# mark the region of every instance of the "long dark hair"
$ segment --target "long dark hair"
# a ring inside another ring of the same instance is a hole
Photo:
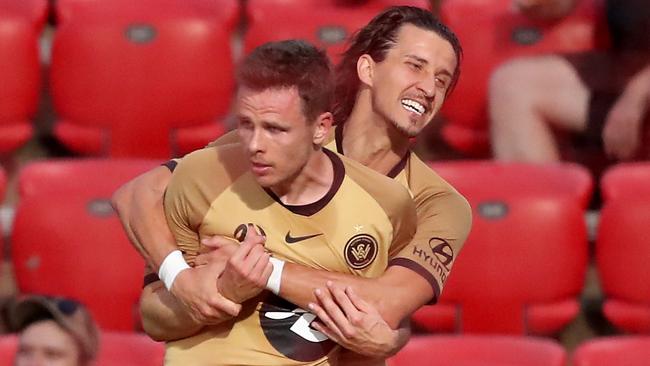
[[[397,33],[404,24],[411,24],[422,29],[433,31],[451,44],[456,55],[457,65],[448,90],[447,95],[453,90],[460,74],[460,63],[462,56],[462,49],[459,41],[453,32],[428,10],[410,6],[395,6],[386,9],[375,17],[364,27],[355,33],[351,39],[350,44],[343,54],[340,62],[336,67],[335,74],[336,82],[334,112],[334,121],[338,124],[344,123],[348,118],[356,101],[356,97],[359,89],[360,83],[357,73],[357,61],[362,55],[367,54],[376,62],[382,62],[385,58],[388,51],[396,42]]]

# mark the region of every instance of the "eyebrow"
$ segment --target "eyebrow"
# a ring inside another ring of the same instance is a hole
[[[443,70],[439,71],[439,74],[445,75],[449,77],[450,79],[454,77],[453,76],[447,69],[441,69]]]
[[[412,59],[426,65],[430,64],[429,63],[426,59],[420,57],[412,54],[408,54],[404,57]],[[438,74],[442,74],[447,76],[450,78],[454,77],[453,76],[451,72],[450,72],[445,68],[444,68],[440,71],[435,73]]]
[[[404,57],[409,58],[414,59],[414,60],[424,64],[428,64],[429,62],[427,60],[415,55],[409,54],[408,54]]]

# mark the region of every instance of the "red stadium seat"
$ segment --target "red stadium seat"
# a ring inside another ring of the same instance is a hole
[[[7,177],[5,171],[0,166],[0,201],[4,198],[7,182]]]
[[[444,332],[523,334],[547,335],[558,332],[578,314],[580,306],[577,298],[582,290],[588,257],[587,238],[584,215],[591,191],[591,177],[585,169],[572,164],[542,165],[508,164],[485,161],[432,164],[432,168],[453,185],[469,200],[473,210],[473,226],[464,248],[457,260],[437,305],[423,307],[412,316],[414,324],[429,331]]]
[[[231,33],[218,15],[218,5],[215,1],[211,12],[205,10],[207,6],[192,6],[193,2],[167,0],[141,9],[141,2],[124,1],[125,10],[115,16],[79,11],[79,17],[71,16],[60,24],[53,43],[51,74],[51,92],[60,119],[55,126],[55,135],[71,149],[84,154],[119,157],[144,157],[167,158],[189,152],[179,147],[194,149],[201,148],[224,132],[224,126],[217,121],[228,112],[233,88],[233,64],[230,46]]]
[[[489,77],[498,65],[517,56],[526,56],[554,52],[574,52],[593,49],[600,45],[600,23],[604,20],[602,0],[581,0],[575,10],[566,18],[556,21],[545,22],[532,20],[512,8],[512,0],[444,0],[441,5],[441,16],[446,23],[457,35],[463,47],[464,53],[460,82],[444,106],[442,115],[445,121],[442,131],[443,138],[453,147],[465,153],[477,156],[487,156],[489,149],[487,98],[487,88]]]
[[[0,13],[4,16],[8,14],[21,16],[29,21],[38,28],[42,27],[47,19],[48,11],[48,0],[22,0],[18,1],[14,0],[0,0]]]
[[[564,366],[567,356],[562,346],[550,340],[530,337],[461,335],[463,336],[414,336],[404,348],[387,362],[387,366],[503,366],[507,365],[528,366]]]
[[[100,350],[97,361],[92,365],[97,366],[159,366],[163,364],[164,352],[164,344],[153,341],[144,334],[115,332],[102,332],[100,336]],[[0,337],[0,364],[5,365],[12,365],[17,349],[17,336],[13,335],[4,335]]]
[[[402,5],[407,5],[416,6],[424,8],[430,8],[430,2],[426,0],[408,0],[404,1],[396,0],[248,0],[248,7],[251,8],[260,5],[267,6],[265,5],[287,6],[309,8],[335,7],[344,8],[359,8],[372,9],[378,12],[389,6]]]
[[[64,296],[74,298],[86,304],[102,328],[114,330],[133,330],[139,327],[137,305],[142,283],[144,262],[130,245],[117,217],[111,208],[110,197],[121,184],[155,166],[157,162],[142,160],[127,161],[117,160],[72,161],[47,161],[30,164],[21,171],[19,181],[21,195],[17,209],[11,238],[12,256],[18,289],[22,293],[33,293]]]
[[[428,7],[428,1],[416,0],[398,2],[394,1],[370,1],[363,5],[337,6],[335,1],[329,0],[314,0],[303,2],[298,6],[295,1],[271,0],[248,0],[248,7],[250,25],[244,38],[245,53],[249,52],[256,47],[267,42],[290,38],[296,38],[305,39],[326,50],[334,63],[338,62],[340,55],[344,50],[347,39],[387,6],[399,3],[403,5],[414,5],[424,7]]]
[[[16,352],[17,346],[17,339],[15,335],[10,335],[6,334],[4,335],[0,335],[0,364],[5,365],[14,365],[14,357]]]
[[[33,0],[18,1],[14,0],[0,0],[0,149],[0,153],[11,152],[25,143],[32,135],[32,125],[31,120],[36,110],[40,91],[41,73],[38,48],[38,41],[45,18],[46,2]]]
[[[589,340],[578,346],[574,352],[572,358],[572,366],[647,366],[650,359],[650,337],[646,336],[616,336],[614,337],[606,337]]]
[[[7,182],[7,178],[5,173],[3,169],[0,167],[0,201],[1,203],[4,198],[4,196],[6,188]],[[0,234],[0,270],[2,270],[2,266],[4,265],[5,255],[5,246],[4,235]]]
[[[134,14],[148,14],[152,16],[173,16],[178,11],[196,15],[208,15],[218,18],[217,22],[232,32],[239,20],[240,12],[238,0],[186,0],[182,1],[172,0],[140,0],[136,1],[124,0],[113,0],[109,2],[102,0],[56,0],[54,9],[54,13],[58,24],[81,18],[105,18],[118,19],[122,17],[128,17]],[[177,7],[180,3],[184,4],[182,10]]]
[[[646,230],[650,224],[650,188],[648,184],[650,177],[650,164],[644,163],[618,165],[606,172],[602,180],[604,203],[601,213],[596,244],[596,262],[605,299],[603,310],[605,315],[614,325],[628,332],[646,333],[650,332],[650,273],[647,268],[650,258],[650,240],[646,235]]]

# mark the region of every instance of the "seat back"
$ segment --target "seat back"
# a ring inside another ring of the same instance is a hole
[[[205,6],[193,6],[193,1],[183,2],[167,0],[145,7],[139,1],[137,7],[129,0],[127,10],[108,15],[79,11],[79,15],[61,23],[54,38],[52,55],[51,82],[53,100],[60,119],[55,127],[55,135],[70,148],[81,153],[117,157],[147,157],[166,158],[182,154],[177,147],[179,131],[211,126],[199,147],[216,138],[223,129],[216,123],[229,109],[233,87],[233,63],[230,45],[231,32],[220,15],[216,1],[209,12]]]
[[[646,235],[645,229],[650,225],[650,189],[648,185],[650,178],[650,164],[644,163],[621,164],[608,170],[602,178],[602,187],[604,202],[601,212],[596,243],[596,263],[605,299],[604,308],[605,317],[624,331],[644,333],[650,332],[650,274],[646,267],[650,260],[650,240]]]
[[[0,0],[0,81],[0,136],[0,152],[4,153],[13,151],[27,141],[32,136],[32,126],[31,119],[35,113],[39,97],[41,78],[41,72],[38,48],[38,42],[45,18],[45,12],[47,5],[46,1],[28,0],[22,1]]]
[[[506,164],[488,161],[431,164],[432,168],[459,190],[469,201],[473,211],[473,226],[464,247],[453,268],[437,305],[425,307],[414,314],[414,323],[431,331],[455,331],[479,333],[546,334],[557,332],[577,315],[579,308],[577,299],[582,289],[587,263],[587,240],[584,214],[591,190],[591,178],[584,168],[569,164],[547,165]]]
[[[144,262],[130,244],[110,203],[111,194],[122,184],[156,165],[153,161],[131,161],[107,160],[79,161],[70,160],[66,161],[47,161],[30,164],[21,171],[19,180],[21,196],[17,209],[11,238],[12,256],[18,289],[22,293],[59,295],[76,299],[85,304],[103,329],[132,330],[140,328],[137,307],[142,284]]]
[[[494,336],[438,336],[413,336],[405,347],[387,362],[387,366],[474,366],[472,365],[491,366],[515,365],[522,366],[564,366],[567,356],[562,346],[551,340],[529,337]]]
[[[244,38],[245,53],[249,53],[252,49],[266,42],[292,38],[305,39],[326,50],[334,64],[338,63],[347,41],[357,30],[365,25],[384,8],[390,5],[396,5],[397,1],[380,1],[354,2],[346,5],[344,1],[320,0],[303,1],[299,2],[278,0],[249,0],[247,9],[250,23]],[[428,2],[420,0],[411,0],[404,2],[398,2],[402,5],[412,5],[428,8]]]
[[[614,337],[606,337],[589,340],[579,345],[574,352],[572,358],[572,366],[607,366],[614,365],[637,366],[643,366],[647,365],[650,358],[650,337],[646,336],[618,336]]]

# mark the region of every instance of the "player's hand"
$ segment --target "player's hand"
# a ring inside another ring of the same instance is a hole
[[[201,253],[195,257],[195,263],[197,266],[204,265],[211,263],[221,263],[224,268],[227,261],[235,252],[240,245],[232,239],[220,236],[211,236],[213,237],[208,237],[201,240],[202,247]]]
[[[184,270],[178,274],[171,288],[171,293],[186,307],[189,316],[196,322],[200,324],[213,324],[218,323],[230,317],[237,316],[241,309],[241,305],[227,299],[218,292],[217,279],[222,272],[225,266],[225,262],[220,263],[216,262]]]
[[[224,296],[234,302],[241,303],[259,294],[265,287],[269,277],[273,269],[272,264],[268,261],[270,256],[264,248],[265,238],[255,231],[254,227],[250,226],[244,240],[227,262],[224,270],[219,279],[218,284],[219,292]]]
[[[310,311],[317,316],[318,320],[312,323],[313,328],[323,333],[342,346],[356,353],[377,358],[386,358],[394,354],[406,344],[410,332],[407,328],[405,334],[404,329],[394,330],[385,322],[376,308],[359,297],[349,286],[343,289],[328,282],[327,288],[314,290],[318,303],[309,304]]]
[[[605,151],[609,156],[622,160],[631,159],[638,153],[641,144],[643,124],[646,115],[650,84],[647,86],[638,84],[630,85],[617,100],[607,115],[603,131],[603,139]]]

